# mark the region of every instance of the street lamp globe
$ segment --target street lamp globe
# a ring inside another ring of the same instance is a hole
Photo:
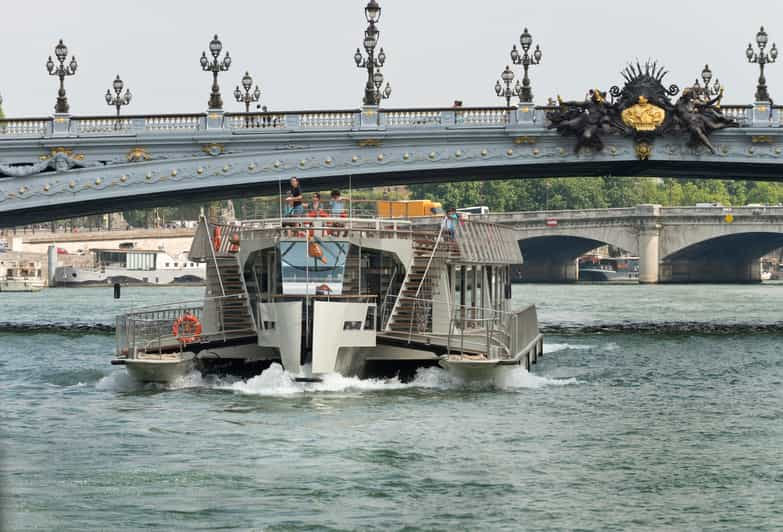
[[[390,85],[387,81],[384,92],[384,96],[387,100],[389,98],[392,92],[392,90]]]
[[[509,83],[514,80],[514,74],[509,65],[507,65],[501,75],[501,78],[504,82]]]
[[[65,61],[68,51],[67,46],[64,44],[61,38],[55,48],[55,54],[58,59],[61,63]]]
[[[382,47],[381,46],[378,56],[378,61],[381,66],[385,63],[386,57],[386,55]]]
[[[749,61],[752,61],[754,54],[754,52],[752,48],[752,46],[749,42],[747,49],[746,50],[746,56]]]
[[[367,21],[374,24],[378,22],[381,14],[381,8],[376,0],[370,0],[365,8],[365,14]]]
[[[70,70],[74,73],[76,72],[78,65],[77,61],[75,57],[76,56],[72,56],[69,66]]]
[[[527,28],[524,28],[524,30],[520,37],[520,43],[524,51],[527,52],[532,44],[532,37]]]
[[[257,85],[256,87],[253,95],[254,100],[257,101],[260,99],[261,93],[260,89]]]
[[[107,89],[105,96],[106,103],[109,105],[112,105],[112,101],[113,99],[111,94],[110,89]]]
[[[768,41],[768,36],[764,29],[763,25],[757,34],[756,38],[758,46],[761,48],[763,48],[767,45]]]
[[[200,59],[200,63],[202,67],[202,68],[206,68],[208,65],[208,60],[204,51]]]
[[[124,88],[124,84],[123,82],[118,74],[113,82],[113,87],[114,91],[118,93],[122,92],[123,86]]]
[[[542,53],[539,45],[537,45],[533,55],[534,59],[536,63],[540,62],[540,61],[542,57]]]
[[[354,55],[354,59],[357,66],[357,67],[361,67],[362,61],[362,56],[361,52],[359,48],[357,48],[355,53]]]
[[[379,31],[372,24],[365,32],[364,45],[365,49],[370,50],[374,49],[377,44]]]
[[[710,82],[712,79],[713,74],[708,65],[705,65],[705,66],[701,73],[701,76],[704,83],[705,87],[709,86]]]
[[[246,71],[245,75],[242,77],[241,81],[242,85],[247,92],[251,89],[253,81],[252,77],[248,74],[250,73]]]
[[[769,55],[773,62],[775,61],[778,55],[778,50],[775,43],[773,43],[772,47],[770,50]]]
[[[216,59],[220,53],[222,49],[222,44],[219,39],[217,34],[215,34],[213,39],[210,41],[209,46],[210,51],[213,57]]]
[[[376,70],[373,75],[373,81],[376,87],[377,88],[381,88],[380,87],[383,82],[383,74],[378,70]]]
[[[232,62],[232,60],[228,51],[225,54],[223,61],[223,68],[224,70],[228,70]]]
[[[51,74],[54,70],[55,66],[53,61],[52,60],[52,59],[50,55],[46,63],[46,65],[47,71]]]
[[[235,89],[233,95],[234,93],[235,98],[237,101],[241,101],[242,99],[242,94],[240,89],[238,85],[237,85]]]

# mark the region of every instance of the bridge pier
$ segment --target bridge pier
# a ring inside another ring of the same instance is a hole
[[[654,284],[659,282],[659,264],[660,234],[661,226],[658,222],[661,206],[648,204],[637,206],[637,212],[640,219],[640,223],[638,240],[639,258],[639,282],[646,284]]]
[[[761,276],[762,268],[760,259],[756,258],[732,260],[719,260],[713,257],[695,259],[687,259],[664,262],[661,266],[661,283],[756,283],[761,282]]]
[[[521,280],[525,282],[549,282],[554,283],[577,282],[579,274],[578,259],[572,259],[562,260],[555,258],[540,260],[532,262],[525,262],[513,271],[513,278]]]

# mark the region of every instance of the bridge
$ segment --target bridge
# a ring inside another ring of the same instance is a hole
[[[557,282],[576,281],[578,277],[577,257],[592,249],[607,244],[624,250],[640,259],[640,283],[700,282],[759,282],[761,271],[760,258],[774,249],[783,247],[783,207],[681,207],[665,208],[658,205],[640,205],[632,208],[506,213],[485,215],[486,220],[511,226],[515,229],[526,261],[519,274],[525,280]]]
[[[757,35],[758,53],[748,47],[746,58],[762,67],[754,104],[722,105],[723,88],[714,83],[708,67],[702,71],[703,86],[697,83],[684,88],[664,84],[665,69],[656,62],[630,64],[622,73],[624,83],[606,90],[592,89],[583,101],[552,101],[544,106],[534,104],[528,70],[543,57],[526,28],[520,39],[521,49],[511,49],[512,63],[523,66],[523,82],[512,88],[514,73],[507,66],[494,90],[507,101],[505,107],[386,109],[380,104],[392,94],[388,85],[382,90],[385,51],[376,52],[380,5],[370,0],[364,10],[369,24],[363,41],[366,57],[358,49],[354,57],[357,67],[368,70],[364,99],[359,109],[250,113],[252,79],[248,75],[244,96],[238,86],[234,96],[245,104],[246,113],[225,113],[217,76],[232,65],[227,52],[221,61],[222,44],[216,35],[201,59],[202,69],[214,76],[207,111],[193,114],[121,116],[121,108],[131,102],[119,76],[114,85],[116,97],[107,92],[106,103],[116,107],[116,116],[71,116],[63,80],[77,72],[76,59],[67,64],[68,50],[61,40],[54,50],[59,66],[50,57],[45,66],[60,81],[54,116],[0,120],[0,227],[135,208],[169,205],[181,202],[278,193],[287,179],[296,175],[308,190],[466,180],[608,175],[783,180],[783,107],[772,105],[762,68],[777,56],[777,47],[764,50],[769,38],[762,28]]]

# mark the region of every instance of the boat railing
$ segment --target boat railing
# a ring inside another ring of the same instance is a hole
[[[142,353],[159,353],[186,350],[189,342],[177,337],[174,332],[174,325],[177,320],[185,316],[194,316],[204,329],[190,341],[202,342],[216,340],[223,340],[236,334],[247,332],[236,330],[226,330],[215,316],[207,316],[205,309],[213,305],[218,308],[222,302],[229,299],[245,299],[243,294],[215,297],[210,297],[195,301],[194,300],[148,307],[121,315],[116,317],[116,355],[120,358],[135,358]]]
[[[388,219],[373,217],[346,217],[338,216],[316,217],[301,216],[303,217],[291,217],[250,220],[242,222],[241,231],[265,232],[274,235],[279,235],[281,231],[287,231],[289,236],[296,237],[310,236],[315,237],[339,237],[358,232],[367,237],[410,239],[414,233],[411,221],[403,219]]]
[[[414,336],[445,337],[447,353],[483,352],[490,359],[505,359],[512,358],[536,340],[539,335],[536,308],[534,304],[515,311],[510,311],[489,307],[481,307],[457,304],[443,300],[434,300],[401,296],[388,296],[383,305],[389,305],[389,301],[400,300],[413,301],[413,309],[418,309],[410,321],[425,324],[431,319],[430,312],[434,305],[443,305],[449,308],[448,332],[427,332],[411,328],[408,335],[409,342]]]

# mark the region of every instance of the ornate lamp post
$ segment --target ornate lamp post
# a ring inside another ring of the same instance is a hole
[[[511,53],[512,62],[516,65],[522,65],[524,72],[520,97],[521,102],[532,102],[533,98],[528,71],[529,67],[540,63],[542,55],[539,45],[536,45],[534,52],[529,55],[529,51],[532,45],[532,36],[525,27],[520,37],[520,43],[522,50],[521,55],[515,44],[512,48]]]
[[[713,74],[708,64],[705,66],[701,73],[701,79],[703,83],[703,88],[700,84],[698,78],[696,81],[694,86],[698,94],[703,96],[706,101],[715,96],[719,96],[724,89],[716,78],[713,83]]]
[[[124,94],[122,94],[124,83],[118,74],[112,84],[112,89],[107,89],[105,96],[106,103],[110,106],[114,106],[116,109],[117,116],[119,119],[122,106],[127,105],[130,103],[132,96],[130,90],[126,89]],[[113,88],[114,95],[110,92]]]
[[[775,63],[778,55],[778,51],[774,42],[768,53],[765,50],[768,40],[767,34],[762,26],[756,36],[756,43],[758,47],[758,52],[754,51],[752,45],[748,44],[746,51],[746,56],[749,62],[759,64],[760,72],[755,98],[757,102],[766,102],[771,101],[767,88],[764,72],[765,65],[769,63]]]
[[[206,52],[202,52],[200,62],[203,71],[209,72],[213,72],[213,82],[209,102],[209,109],[222,110],[223,103],[218,82],[218,74],[223,71],[228,71],[231,64],[231,59],[227,50],[224,57],[221,62],[219,58],[222,48],[221,42],[216,34],[210,42],[209,47],[210,52],[213,58],[211,61],[207,59]]]
[[[244,90],[244,94],[238,85],[235,87],[234,96],[237,102],[245,104],[245,112],[249,113],[251,104],[259,101],[261,93],[260,88],[256,85],[255,90],[251,93],[253,82],[252,78],[247,71],[241,81],[242,87]]]
[[[64,65],[68,54],[68,49],[61,38],[55,49],[55,55],[58,61],[59,65],[55,65],[50,55],[47,61],[46,67],[50,75],[58,77],[60,82],[57,100],[55,108],[55,113],[62,114],[67,114],[69,111],[69,107],[64,86],[64,81],[65,77],[75,75],[78,65],[75,56],[72,56],[68,66]]]
[[[522,92],[522,87],[518,80],[513,88],[511,85],[515,77],[513,72],[507,64],[505,69],[501,74],[501,79],[497,81],[494,88],[497,95],[498,96],[506,99],[506,107],[510,107],[510,101],[513,96],[521,96]]]
[[[363,45],[367,55],[363,56],[358,47],[353,57],[358,68],[366,69],[368,74],[363,101],[364,105],[373,106],[379,105],[382,99],[388,99],[391,94],[391,88],[388,82],[383,90],[380,89],[384,79],[380,68],[385,64],[386,56],[382,46],[376,58],[375,51],[379,36],[379,31],[376,26],[381,14],[381,8],[375,0],[370,0],[365,8],[365,15],[369,24],[366,30]]]

